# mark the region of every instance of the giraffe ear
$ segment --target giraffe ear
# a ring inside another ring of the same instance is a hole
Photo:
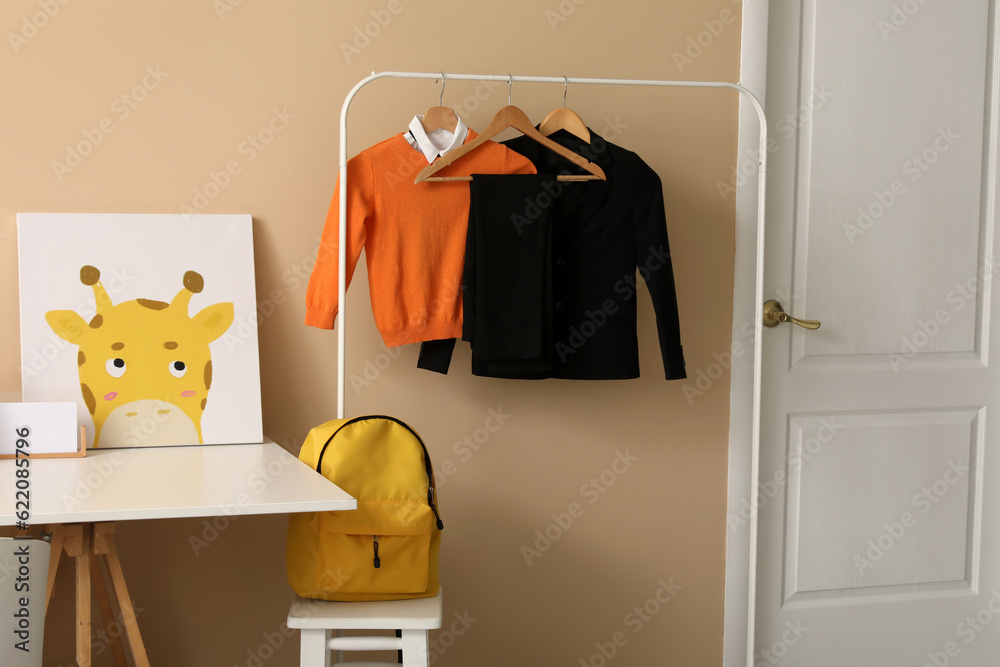
[[[205,327],[207,342],[211,342],[223,335],[228,329],[234,321],[234,307],[233,303],[226,302],[213,305],[206,308],[197,313],[192,319],[193,323],[197,326]]]
[[[45,316],[47,322],[54,332],[61,338],[71,343],[79,345],[82,341],[87,330],[88,326],[84,319],[74,311],[70,310],[54,310],[46,313]]]

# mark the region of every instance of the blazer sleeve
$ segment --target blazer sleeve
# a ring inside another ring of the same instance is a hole
[[[675,284],[668,238],[662,184],[658,175],[647,164],[641,163],[636,180],[636,197],[633,210],[637,267],[648,288],[654,308],[666,380],[687,378],[681,341]]]
[[[333,329],[338,309],[339,198],[341,184],[338,178],[325,223],[315,263],[307,286],[305,324],[319,328]],[[347,217],[346,282],[349,287],[366,238],[367,225],[372,223],[374,207],[374,177],[369,158],[364,152],[348,161],[347,180]]]

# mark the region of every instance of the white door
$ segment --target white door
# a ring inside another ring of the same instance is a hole
[[[785,324],[764,331],[764,356],[758,580],[754,664],[813,667],[992,666],[1000,662],[1000,371],[989,356],[998,354],[996,256],[998,114],[997,11],[990,0],[772,0],[770,4],[767,106],[772,140],[769,173],[766,295],[779,298],[790,315],[823,321],[817,332]]]

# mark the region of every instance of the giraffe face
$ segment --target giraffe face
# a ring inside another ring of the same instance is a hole
[[[139,299],[112,305],[98,282],[94,282],[98,305],[97,314],[89,323],[73,311],[51,311],[45,316],[56,334],[79,346],[78,361],[82,396],[95,422],[95,445],[132,446],[201,442],[201,417],[206,407],[212,380],[212,365],[209,344],[223,334],[233,322],[233,305],[228,303],[215,304],[190,317],[187,309],[192,292],[201,291],[201,277],[190,271],[185,277],[185,287],[171,303]]]

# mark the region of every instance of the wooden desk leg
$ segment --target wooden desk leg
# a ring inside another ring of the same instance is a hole
[[[65,533],[64,528],[60,523],[51,527],[52,534],[51,543],[49,568],[47,582],[46,604],[45,607],[46,614],[53,595],[58,567],[60,563],[64,547],[65,539]]]
[[[100,557],[95,557],[91,563],[92,578],[95,592],[102,619],[102,627],[109,643],[116,667],[128,667],[121,639],[120,630],[116,630],[117,620],[108,594],[107,583],[101,568]],[[95,538],[95,547],[96,553],[101,554],[96,544],[97,540]]]
[[[65,527],[66,532],[65,547],[67,554],[76,560],[76,658],[78,667],[91,667],[92,648],[91,643],[91,581],[92,533],[91,524],[72,524]]]
[[[112,580],[112,587],[115,593],[122,616],[122,620],[133,658],[136,667],[150,667],[149,661],[139,629],[134,609],[129,595],[120,561],[112,537],[115,528],[112,523],[96,524],[95,532],[100,535],[102,551],[106,551],[108,569]]]

